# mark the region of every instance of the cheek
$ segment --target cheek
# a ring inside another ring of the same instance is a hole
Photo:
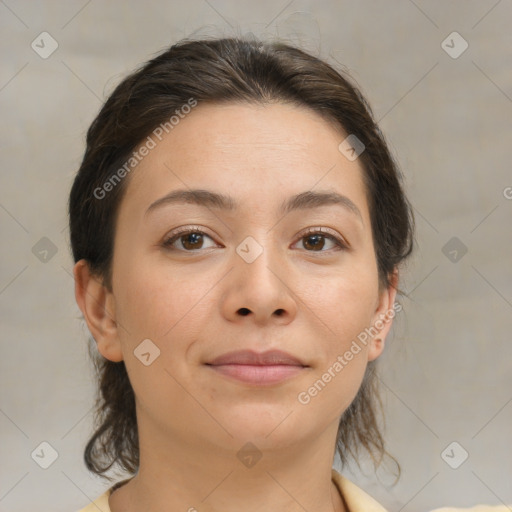
[[[116,296],[116,317],[126,329],[122,330],[123,343],[130,347],[146,338],[153,339],[161,348],[168,347],[178,348],[180,339],[190,338],[197,327],[197,318],[205,318],[206,308],[211,306],[208,294],[216,282],[212,277],[201,273],[170,272],[165,266],[150,265],[132,265],[132,268],[120,273],[123,277],[119,281]]]
[[[346,288],[336,288],[329,297],[326,293],[322,304],[325,320],[329,325],[328,335],[318,338],[319,346],[317,364],[295,398],[307,421],[313,421],[312,418],[322,418],[327,423],[338,421],[340,417],[354,399],[361,385],[367,367],[368,357],[368,345],[360,341],[364,337],[360,336],[369,325],[370,318],[369,297],[355,296],[348,293]]]
[[[116,317],[123,328],[118,330],[120,338],[125,365],[140,408],[153,415],[171,401],[176,409],[183,409],[187,407],[186,395],[180,385],[183,368],[187,366],[187,351],[200,334],[200,326],[207,313],[207,309],[212,307],[207,292],[213,285],[206,276],[195,279],[182,272],[165,272],[165,267],[135,265],[135,261],[133,266],[120,272],[116,296]],[[138,347],[147,339],[151,340],[157,348],[146,342],[145,352],[150,351],[149,360],[153,359],[153,353],[159,354],[147,367],[137,356],[143,353]]]
[[[311,412],[317,410],[319,415],[325,415],[334,420],[345,410],[356,396],[364,376],[368,360],[368,335],[364,332],[371,324],[378,294],[377,273],[368,270],[371,266],[366,265],[360,272],[354,267],[350,271],[336,276],[304,289],[304,300],[312,320],[324,335],[319,336],[318,364],[316,370],[298,395],[297,400],[301,407],[306,407]]]
[[[353,268],[344,272],[320,278],[317,283],[309,281],[307,286],[303,287],[302,295],[307,306],[305,310],[311,321],[318,324],[318,328],[322,330],[331,342],[327,346],[329,353],[344,351],[347,345],[369,326],[377,305],[378,293],[378,287],[377,274],[368,270],[368,265],[360,272]]]

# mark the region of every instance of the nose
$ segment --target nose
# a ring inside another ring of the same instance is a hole
[[[290,323],[295,317],[297,313],[297,301],[292,289],[293,285],[290,281],[290,272],[286,271],[286,263],[277,257],[270,258],[269,250],[264,249],[262,254],[254,261],[248,264],[238,254],[234,255],[234,267],[227,277],[226,288],[222,303],[222,313],[227,320],[237,323],[251,322],[260,326],[272,323],[282,325]]]

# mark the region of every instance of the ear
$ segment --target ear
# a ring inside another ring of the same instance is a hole
[[[84,316],[85,320],[92,335],[96,342],[98,350],[102,356],[111,361],[116,362],[123,360],[120,341],[118,335],[118,328],[115,317],[115,300],[112,292],[108,290],[98,277],[91,274],[88,263],[82,259],[75,264],[73,271],[75,282],[75,295],[76,301]]]
[[[370,340],[368,354],[368,361],[372,361],[381,355],[384,349],[386,337],[390,330],[395,316],[402,308],[400,304],[395,304],[398,282],[398,272],[395,268],[390,278],[390,284],[379,292],[379,298],[377,307],[373,316],[372,323],[370,329],[373,335]]]

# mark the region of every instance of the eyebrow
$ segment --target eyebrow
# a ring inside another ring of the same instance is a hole
[[[169,204],[190,203],[209,208],[233,211],[238,208],[238,204],[235,199],[227,195],[202,189],[179,189],[169,193],[153,202],[147,209],[144,215],[148,215],[152,211]],[[362,216],[360,211],[353,201],[347,197],[336,192],[328,191],[323,192],[307,191],[291,197],[282,203],[280,207],[280,213],[285,214],[295,210],[310,209],[324,206],[335,205],[339,205],[356,216],[362,221]]]

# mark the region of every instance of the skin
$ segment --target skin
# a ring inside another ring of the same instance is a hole
[[[314,510],[320,512],[348,510],[330,478],[339,419],[359,390],[368,362],[380,356],[392,321],[385,322],[381,331],[306,405],[299,403],[297,394],[308,389],[351,345],[353,339],[392,308],[396,288],[380,288],[366,195],[359,160],[349,161],[337,148],[346,135],[315,113],[304,108],[282,104],[265,105],[232,104],[226,105],[199,105],[152,149],[131,175],[118,214],[114,244],[112,292],[105,287],[99,277],[91,275],[85,260],[75,264],[76,298],[100,352],[107,360],[124,361],[135,393],[140,443],[140,469],[136,476],[110,496],[111,512],[182,510],[215,511]],[[239,349],[287,351],[308,366],[283,382],[267,387],[238,382],[214,371],[204,363],[224,353]],[[230,195],[240,204],[232,212],[190,203],[169,204],[144,215],[151,203],[176,189],[204,189]],[[279,214],[279,205],[291,196],[308,191],[335,191],[351,199],[361,216],[336,203]],[[206,233],[197,249],[186,251],[179,238],[171,249],[163,244],[178,227],[196,226]],[[250,235],[264,250],[251,264],[241,258],[235,249]],[[133,353],[144,339],[151,339],[161,354],[147,367]],[[253,467],[246,467],[235,455],[247,441],[256,446],[262,457]],[[320,239],[320,249],[312,251],[306,228],[329,229],[328,236]],[[348,248],[340,248],[328,237],[333,234],[347,241]]]

